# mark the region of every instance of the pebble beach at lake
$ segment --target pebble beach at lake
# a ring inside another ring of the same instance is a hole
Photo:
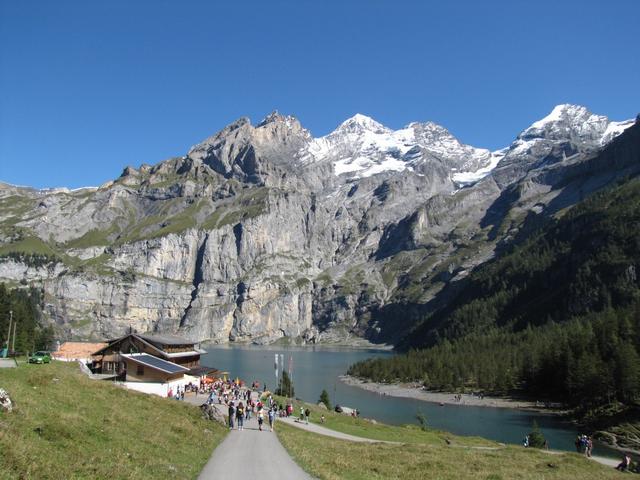
[[[473,394],[461,394],[429,391],[416,384],[409,384],[399,383],[385,384],[366,381],[343,374],[339,379],[346,384],[384,395],[403,398],[409,398],[444,405],[464,405],[478,407],[507,408],[559,414],[559,410],[545,407],[544,403],[501,397],[480,396]]]

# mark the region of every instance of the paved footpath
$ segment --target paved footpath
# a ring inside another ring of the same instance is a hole
[[[266,426],[261,433],[258,429],[257,420],[255,414],[249,422],[245,421],[245,429],[241,431],[233,430],[227,437],[216,449],[211,458],[198,478],[203,480],[217,478],[216,476],[231,473],[259,475],[266,480],[275,479],[308,479],[312,478],[297,465],[282,446],[274,433],[268,431],[268,422],[265,417]],[[279,423],[283,423],[315,433],[343,440],[358,442],[396,444],[402,444],[398,442],[384,441],[355,436],[330,429],[314,423],[301,422],[294,417],[287,418],[277,418],[275,424],[276,430]],[[593,456],[589,459],[607,466],[615,467],[620,461],[615,459]],[[188,396],[185,400],[195,405],[201,405],[206,398],[205,394],[197,397]],[[467,447],[475,449],[497,450],[503,447]],[[558,455],[566,452],[550,450],[546,453]],[[216,405],[222,411],[226,416],[226,405]]]
[[[400,446],[401,442],[385,441],[356,436],[330,429],[314,423],[307,423],[299,421],[300,420],[293,416],[286,418],[278,418],[276,421],[276,426],[277,428],[278,422],[283,423],[318,434],[340,439],[355,442],[377,443],[396,444]]]
[[[263,425],[263,431],[259,431],[257,417],[254,413],[250,421],[244,421],[244,429],[240,431],[233,429],[216,449],[199,476],[198,480],[204,480],[225,478],[275,480],[313,479],[294,462],[279,441],[274,432],[269,432],[268,419],[265,414],[265,421]],[[184,400],[199,406],[207,399],[205,395],[187,396]],[[215,405],[219,410],[226,414],[226,405]]]
[[[378,440],[355,436],[332,430],[317,424],[301,422],[293,417],[276,420],[279,422],[283,422],[296,427],[315,433],[339,439],[357,442],[381,443],[390,444],[401,444],[401,442],[394,442]],[[615,467],[620,463],[620,460],[598,456],[593,456],[589,459],[606,466]],[[460,447],[481,450],[498,450],[505,447]],[[553,450],[540,450],[550,454],[560,455],[568,452]]]

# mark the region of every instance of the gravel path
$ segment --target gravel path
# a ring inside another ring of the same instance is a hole
[[[257,418],[254,414],[250,421],[246,421],[242,431],[234,430],[230,431],[224,441],[218,446],[197,479],[203,480],[227,478],[271,480],[278,480],[297,479],[304,480],[312,478],[294,462],[279,441],[274,432],[269,432],[268,421],[265,417],[264,430],[259,432]],[[185,401],[199,406],[206,400],[206,396],[201,395],[196,397],[192,396],[185,397]],[[215,406],[226,415],[226,406],[222,405]]]

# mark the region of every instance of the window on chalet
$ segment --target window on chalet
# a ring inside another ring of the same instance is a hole
[[[144,374],[144,366],[139,364],[137,366],[136,374],[139,376],[143,376]]]

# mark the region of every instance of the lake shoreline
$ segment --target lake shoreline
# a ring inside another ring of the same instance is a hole
[[[428,391],[416,384],[403,383],[385,384],[367,381],[347,375],[341,375],[340,380],[345,384],[382,395],[386,395],[399,398],[409,398],[437,404],[444,406],[448,405],[512,409],[533,412],[540,414],[559,416],[568,416],[569,412],[560,408],[546,407],[534,401],[517,399],[506,397],[493,397],[485,396],[481,398],[477,395],[461,394],[461,401],[454,399],[459,394],[452,393]],[[609,435],[599,435],[597,441],[607,447],[620,452],[630,452],[636,459],[640,459],[640,450],[631,446],[621,446],[617,444],[617,435],[605,429],[599,432]],[[578,421],[567,419],[577,427],[584,426]]]
[[[401,398],[409,398],[442,405],[448,405],[514,409],[552,415],[566,415],[566,411],[559,408],[547,407],[540,402],[503,397],[480,396],[476,395],[429,391],[416,384],[402,383],[385,384],[367,381],[347,375],[341,375],[340,380],[345,384],[383,395]],[[455,397],[459,395],[460,401]]]

